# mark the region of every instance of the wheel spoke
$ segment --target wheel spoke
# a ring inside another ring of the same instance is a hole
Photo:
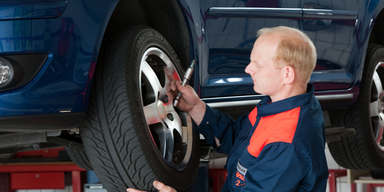
[[[173,157],[175,146],[175,140],[179,142],[182,138],[182,123],[180,118],[176,111],[172,110],[167,112],[169,113],[168,114],[166,119],[164,119],[164,122],[167,126],[169,130],[167,136],[167,153],[166,158],[170,160],[171,161]]]
[[[172,161],[172,159],[174,148],[174,138],[173,134],[171,130],[167,128],[169,126],[162,123],[163,126],[161,128],[159,127],[158,126],[156,130],[153,130],[157,133],[160,145],[159,148],[161,154],[164,159],[170,162]]]
[[[171,67],[166,67],[164,70],[164,72],[167,78],[169,78],[166,80],[170,81],[175,80],[180,81],[180,79],[176,71],[177,70],[173,70],[175,69]]]
[[[379,104],[377,100],[375,101],[370,103],[370,115],[371,117],[375,117],[378,116],[379,112],[379,106],[378,106]]]
[[[382,139],[384,128],[384,114],[382,113],[380,113],[379,116],[379,123],[378,127],[379,126],[377,131],[376,132],[376,143],[379,144],[380,144],[381,139]]]
[[[186,126],[182,126],[182,141],[183,143],[187,143],[188,139],[188,127]]]
[[[167,130],[166,129],[164,124],[162,123],[152,127],[152,130],[157,134],[159,145],[158,147],[161,155],[164,159],[167,153],[167,135],[169,131]]]
[[[166,149],[164,157],[163,155],[164,159],[165,159],[170,162],[172,161],[173,154],[174,148],[174,137],[173,133],[169,128],[166,132],[165,137],[166,135]]]
[[[158,92],[162,93],[162,89],[163,89],[159,80],[156,74],[150,66],[146,61],[143,61],[141,64],[141,69],[144,74],[148,80],[150,84],[148,85],[151,86],[155,94],[157,99],[155,100],[159,99],[157,98],[157,94]]]
[[[156,102],[154,103],[152,103],[146,106],[144,106],[143,111],[144,109],[144,114],[146,119],[147,125],[155,124],[156,123],[161,122],[161,119],[158,114],[156,105],[157,106]]]
[[[180,135],[181,137],[182,135],[182,123],[180,118],[176,112],[174,111],[172,112],[167,113],[171,115],[172,115],[173,119],[174,120],[167,119],[164,121],[168,126],[172,133],[174,130],[177,131]]]
[[[165,81],[165,85],[164,88],[166,92],[171,92],[170,84],[171,84],[172,79],[169,79],[173,77],[171,76],[166,75]],[[169,96],[170,96],[174,94],[169,94]],[[172,100],[171,97],[170,99]]]
[[[173,132],[173,128],[174,129],[182,136],[182,126],[183,124],[181,119],[178,113],[176,112],[172,102],[169,103],[165,105],[165,109],[170,116],[173,118],[171,119],[167,118],[165,122],[166,122],[170,130]],[[171,93],[170,95],[172,95]]]
[[[375,71],[373,75],[373,80],[375,88],[376,87],[377,93],[378,95],[376,96],[380,97],[379,96],[383,91],[381,80],[377,72]]]

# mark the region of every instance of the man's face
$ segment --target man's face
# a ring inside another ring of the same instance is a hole
[[[274,65],[274,60],[276,51],[279,41],[276,36],[270,35],[261,35],[256,41],[253,47],[250,58],[250,62],[244,71],[251,76],[254,84],[254,91],[260,94],[272,96],[276,95],[281,89],[284,75],[280,69],[276,69]]]

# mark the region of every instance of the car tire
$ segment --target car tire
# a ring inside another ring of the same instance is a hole
[[[170,92],[169,83],[173,80],[179,80],[184,73],[181,64],[171,46],[160,33],[146,26],[136,26],[119,30],[110,36],[99,58],[93,83],[92,92],[86,116],[80,127],[80,131],[85,149],[95,172],[105,188],[110,192],[117,192],[126,191],[127,186],[147,191],[154,191],[153,181],[158,180],[180,191],[186,191],[192,186],[197,175],[199,163],[199,134],[193,129],[192,120],[188,114],[173,107],[175,93]]]
[[[90,162],[85,152],[85,151],[80,150],[67,147],[66,146],[65,150],[72,161],[78,166],[84,169],[89,170],[93,170]]]
[[[384,167],[384,145],[382,135],[383,137],[384,124],[383,101],[384,94],[383,90],[384,76],[384,47],[380,45],[369,45],[367,51],[363,75],[361,84],[361,88],[357,102],[349,110],[341,111],[332,111],[329,113],[332,126],[339,126],[349,128],[354,128],[356,133],[355,136],[349,137],[342,137],[340,141],[337,141],[328,143],[331,154],[337,163],[344,168],[353,169],[378,169]]]

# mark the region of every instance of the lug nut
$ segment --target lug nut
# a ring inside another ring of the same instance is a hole
[[[165,95],[163,99],[163,103],[168,103],[169,100],[168,95]]]
[[[169,118],[172,122],[174,119],[174,118],[172,114],[170,113],[167,114],[168,120]]]

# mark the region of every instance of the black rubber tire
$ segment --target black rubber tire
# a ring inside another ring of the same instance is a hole
[[[83,151],[67,147],[65,147],[67,153],[71,160],[78,166],[84,169],[89,170],[93,170],[92,167],[92,166],[85,152],[86,151]]]
[[[372,170],[370,171],[372,178],[377,179],[384,179],[384,169],[379,169],[377,170]]]
[[[80,131],[85,149],[95,172],[105,188],[110,192],[119,192],[126,191],[127,186],[147,191],[156,191],[152,184],[154,180],[158,180],[180,191],[187,191],[193,184],[197,175],[199,163],[199,134],[193,130],[193,139],[192,150],[187,166],[181,170],[176,170],[169,166],[160,154],[151,136],[150,130],[148,130],[145,117],[143,112],[139,81],[140,60],[145,50],[151,47],[159,48],[170,58],[179,74],[183,75],[181,64],[172,48],[161,34],[146,26],[137,26],[121,29],[112,34],[102,52],[97,64],[90,101],[85,119],[80,126]]]
[[[369,45],[367,52],[359,97],[356,103],[349,110],[341,111],[329,111],[332,126],[339,126],[349,128],[354,128],[356,132],[356,135],[352,137],[342,137],[340,141],[336,141],[328,143],[329,148],[332,155],[336,162],[342,167],[350,169],[378,169],[384,167],[384,152],[378,146],[375,140],[372,121],[370,115],[370,108],[372,85],[372,80],[376,65],[381,61],[384,61],[384,47],[379,45]]]

